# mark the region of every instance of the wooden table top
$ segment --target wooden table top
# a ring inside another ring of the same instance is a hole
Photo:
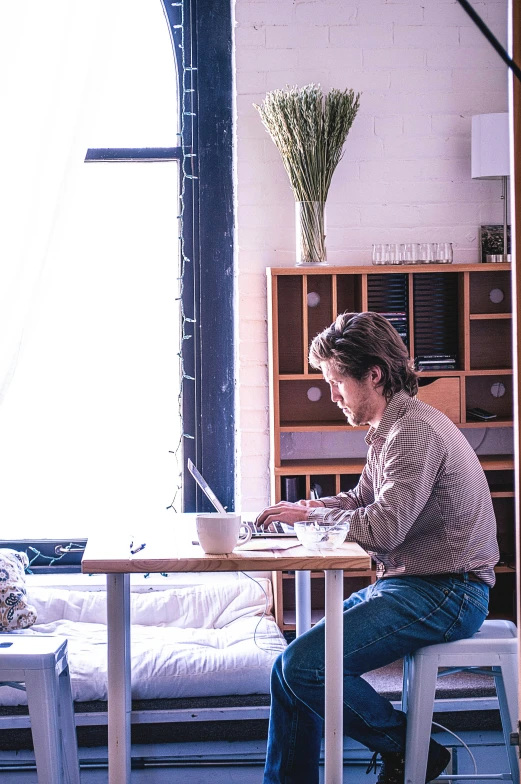
[[[82,572],[91,574],[175,572],[220,572],[243,571],[322,570],[334,569],[351,570],[370,570],[370,557],[361,547],[354,543],[346,542],[335,550],[318,552],[308,550],[301,545],[285,550],[248,550],[237,547],[232,554],[211,555],[205,554],[200,546],[192,543],[191,537],[176,535],[163,533],[159,535],[155,533],[135,543],[134,547],[146,542],[146,546],[133,556],[130,552],[130,542],[123,536],[113,537],[109,535],[105,536],[89,537],[82,561]]]

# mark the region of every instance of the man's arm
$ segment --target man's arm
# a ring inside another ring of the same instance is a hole
[[[256,523],[259,528],[267,529],[270,524],[276,521],[280,521],[290,525],[304,520],[311,519],[319,521],[325,517],[329,523],[331,512],[335,512],[334,523],[342,519],[350,519],[352,510],[372,502],[373,496],[371,473],[367,463],[356,487],[352,490],[341,493],[337,496],[326,497],[321,499],[301,500],[294,503],[282,501],[263,510],[257,518]]]
[[[388,439],[383,456],[383,475],[375,498],[369,503],[347,508],[330,503],[330,499],[322,499],[329,508],[310,509],[307,519],[333,524],[346,520],[351,524],[346,540],[356,542],[366,550],[376,553],[387,554],[401,544],[431,495],[446,452],[443,442],[427,423],[418,421],[400,426]],[[357,491],[364,488],[361,477],[362,488],[358,486],[351,494],[347,493],[344,503],[353,503],[355,499],[363,500],[364,495],[360,496]],[[333,502],[339,496],[330,498]]]
[[[399,428],[388,440],[383,457],[383,473],[381,482],[373,503],[350,512],[350,529],[346,539],[356,542],[368,551],[384,554],[391,552],[402,543],[430,497],[446,455],[446,449],[442,440],[426,422],[416,421]],[[337,522],[336,510],[318,510],[327,522]]]

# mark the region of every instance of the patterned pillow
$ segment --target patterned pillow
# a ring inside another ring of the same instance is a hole
[[[0,632],[9,631],[28,628],[34,624],[37,617],[35,609],[26,603],[25,570],[29,562],[27,555],[23,552],[19,552],[11,549],[0,549]]]

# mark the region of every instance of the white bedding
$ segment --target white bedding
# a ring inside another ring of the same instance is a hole
[[[263,616],[267,604],[271,608],[271,582],[265,578],[239,579],[231,574],[230,580],[131,594],[131,642],[132,696],[136,699],[145,699],[264,693],[269,693],[269,677],[273,660],[287,645],[271,614]],[[28,599],[38,612],[38,622],[23,634],[56,634],[69,639],[69,660],[74,701],[106,699],[106,601],[104,592],[28,586]],[[0,705],[26,704],[25,693],[4,685],[0,690]]]

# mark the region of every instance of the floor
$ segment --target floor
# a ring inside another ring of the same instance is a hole
[[[206,784],[210,781],[214,784],[262,784],[262,762],[265,751],[265,743],[261,741],[148,745],[137,745],[132,747],[132,756],[134,761],[143,765],[142,769],[132,769],[132,784]],[[476,759],[479,773],[506,773],[508,769],[502,734],[494,731],[481,732],[461,732],[461,738],[470,748]],[[345,754],[344,782],[351,784],[374,784],[377,776],[373,773],[366,775],[370,754],[364,747],[346,739]],[[19,764],[31,763],[31,752],[5,752],[0,752],[0,784],[37,784],[35,770],[14,770]],[[82,763],[81,784],[107,784],[106,748],[80,748],[80,756]],[[454,743],[457,747],[458,773],[473,774],[472,763],[467,753],[456,740],[446,733],[438,733],[435,739],[448,746]],[[323,780],[323,768],[321,768],[321,783]]]

